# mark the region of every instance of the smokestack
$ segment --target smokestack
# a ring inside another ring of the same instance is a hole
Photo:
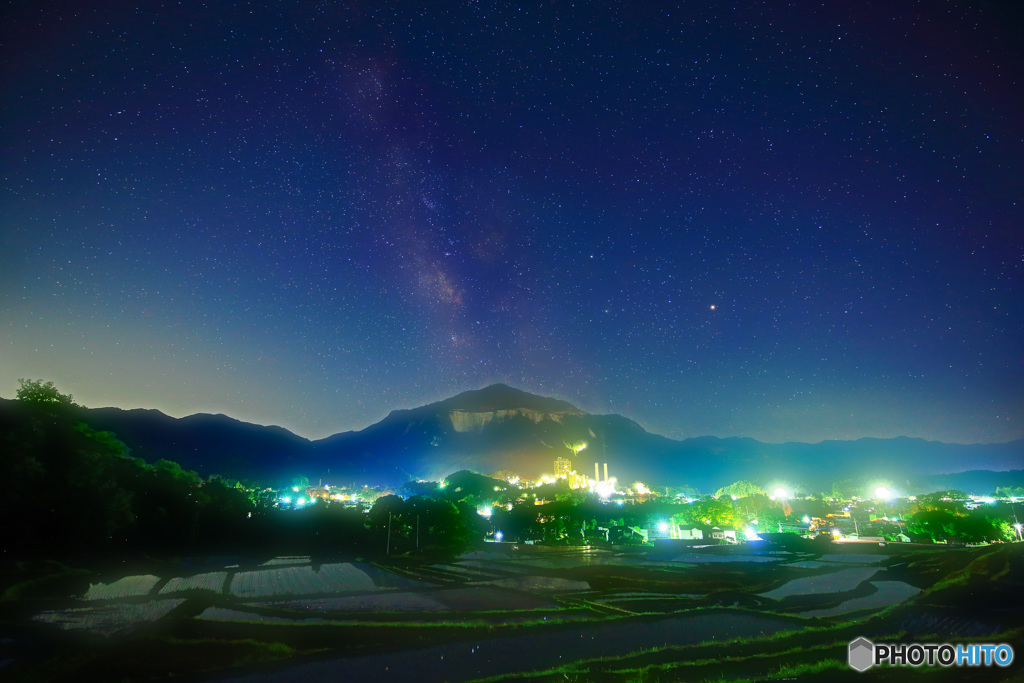
[[[595,481],[600,482],[599,469],[599,465],[596,461],[595,464]]]
[[[608,464],[604,462],[604,480],[607,481],[608,479]]]

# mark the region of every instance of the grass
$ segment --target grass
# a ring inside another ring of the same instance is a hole
[[[83,638],[64,641],[58,657],[41,658],[27,666],[13,667],[6,674],[13,683],[46,683],[50,681],[104,681],[109,682],[166,680],[171,676],[194,676],[254,665],[287,661],[301,651],[285,644],[244,638],[238,639],[184,639],[172,637],[139,637],[114,641],[100,638]]]
[[[14,601],[45,598],[63,597],[78,591],[84,591],[88,586],[88,580],[93,574],[89,570],[80,568],[72,569],[55,563],[48,572],[41,575],[34,574],[27,578],[17,580],[6,588],[0,596],[0,601]]]

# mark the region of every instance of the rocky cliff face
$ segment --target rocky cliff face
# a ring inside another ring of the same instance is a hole
[[[453,410],[449,411],[449,418],[455,432],[465,432],[478,431],[491,422],[501,422],[518,417],[525,417],[537,424],[548,419],[560,423],[567,412],[543,412],[527,408],[517,408],[513,409],[499,409],[487,411],[477,411]]]

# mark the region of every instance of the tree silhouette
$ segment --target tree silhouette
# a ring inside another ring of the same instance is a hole
[[[77,407],[72,395],[61,393],[56,387],[53,381],[19,379],[19,387],[16,392],[16,399],[27,404],[55,407]]]

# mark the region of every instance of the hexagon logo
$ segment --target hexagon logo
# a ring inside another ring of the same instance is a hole
[[[849,643],[848,658],[848,662],[850,666],[859,672],[863,672],[873,665],[874,661],[874,645],[865,638],[861,637]]]

